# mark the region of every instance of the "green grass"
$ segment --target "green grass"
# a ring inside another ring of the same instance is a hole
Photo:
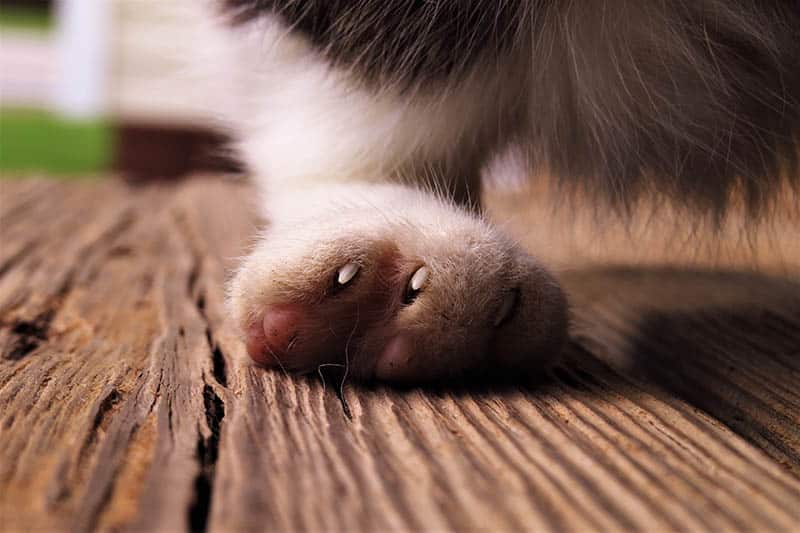
[[[53,24],[52,17],[49,12],[45,9],[34,7],[12,6],[0,6],[0,31],[9,28],[39,31],[49,31]]]
[[[0,175],[7,177],[15,174],[38,172],[64,176],[69,175],[82,175],[98,173],[109,168],[113,154],[113,131],[110,125],[103,121],[78,121],[61,118],[46,111],[21,109],[0,109]]]

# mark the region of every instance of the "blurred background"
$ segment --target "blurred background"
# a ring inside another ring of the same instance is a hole
[[[217,99],[202,72],[205,19],[198,18],[197,0],[0,0],[0,178],[14,178],[30,176],[75,177],[122,175],[135,180],[170,179],[198,172],[241,170],[227,154],[228,140],[215,122]],[[800,239],[795,238],[800,219],[800,201],[790,190],[780,194],[764,224],[745,220],[741,209],[732,208],[720,230],[652,198],[654,205],[643,205],[622,220],[597,208],[596,198],[566,198],[551,187],[547,176],[529,181],[525,169],[503,164],[490,166],[484,200],[493,218],[546,262],[559,268],[573,269],[588,263],[670,264],[753,269],[796,275],[800,268]]]
[[[65,177],[95,175],[114,170],[139,179],[170,178],[201,170],[232,170],[236,165],[223,155],[226,139],[214,126],[209,96],[191,75],[195,47],[203,32],[177,8],[184,0],[0,0],[0,172],[4,177],[43,174]]]

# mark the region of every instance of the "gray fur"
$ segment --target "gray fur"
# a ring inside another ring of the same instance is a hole
[[[349,68],[359,82],[377,91],[389,85],[420,92],[437,84],[456,82],[471,72],[521,55],[530,66],[524,82],[531,102],[528,131],[522,132],[535,166],[557,174],[565,185],[581,187],[622,207],[632,204],[643,192],[658,191],[697,211],[721,214],[731,195],[740,192],[753,214],[759,214],[783,183],[798,184],[798,131],[800,127],[800,1],[698,0],[572,2],[564,0],[219,0],[232,23],[239,24],[264,16],[277,16],[306,37],[330,63]]]

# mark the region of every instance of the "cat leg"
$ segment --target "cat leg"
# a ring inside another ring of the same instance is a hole
[[[349,72],[331,65],[303,38],[270,17],[238,29],[236,58],[245,62],[236,78],[246,78],[243,113],[233,120],[242,136],[240,147],[262,193],[263,214],[268,223],[229,286],[231,312],[242,331],[251,357],[262,364],[308,373],[327,363],[345,364],[355,377],[394,380],[434,379],[487,368],[541,371],[557,353],[565,338],[566,306],[563,294],[552,276],[521,248],[466,206],[477,207],[480,166],[504,134],[514,131],[521,89],[508,82],[516,77],[483,68],[462,79],[425,88],[369,87],[352,78]]]

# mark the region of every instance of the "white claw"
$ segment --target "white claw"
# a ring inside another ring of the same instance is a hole
[[[340,285],[344,285],[350,282],[355,276],[358,272],[361,267],[357,264],[351,262],[342,267],[338,272],[337,280]]]
[[[419,291],[425,284],[428,278],[429,274],[429,270],[427,266],[422,266],[414,273],[409,283],[411,290],[415,291]]]

